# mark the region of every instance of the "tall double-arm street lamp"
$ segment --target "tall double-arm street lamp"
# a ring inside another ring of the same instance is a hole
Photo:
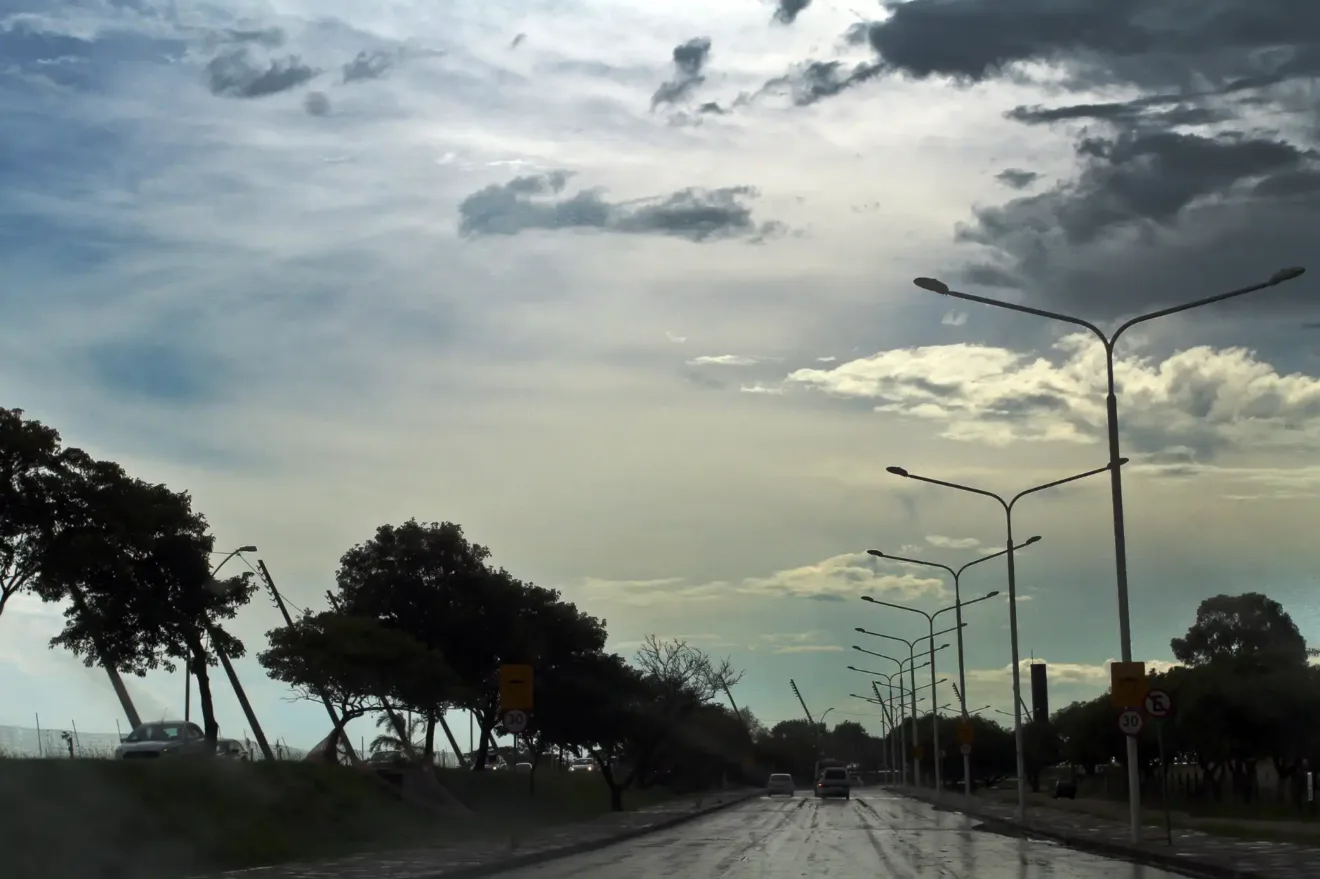
[[[963,718],[966,723],[968,717],[966,698],[965,661],[962,628],[960,585],[961,574],[970,567],[1005,555],[1009,550],[1002,550],[970,561],[956,569],[943,564],[888,554],[876,549],[870,549],[867,554],[880,558],[916,565],[937,568],[948,572],[953,580],[955,591],[956,625],[958,625],[957,640],[957,655],[959,678],[958,693]],[[964,795],[969,797],[971,793],[970,766],[970,755],[963,753],[964,787]],[[1022,549],[1041,540],[1040,536],[1033,536],[1014,549]]]
[[[891,761],[891,765],[896,765],[900,767],[905,778],[907,773],[906,740],[906,731],[902,723],[903,718],[906,690],[903,685],[902,678],[905,662],[897,659],[879,654],[872,654],[898,663],[898,670],[888,674],[859,668],[849,665],[847,669],[885,680],[888,688],[890,705],[894,699],[894,687],[893,678],[898,677],[898,703],[900,711],[896,722],[891,719],[891,727],[897,730],[900,740],[899,744],[900,750],[898,755],[901,759],[897,761]],[[875,681],[871,682],[874,690],[876,687]],[[881,698],[878,689],[876,693],[877,698]],[[924,667],[924,663],[917,668]]]
[[[902,675],[906,664],[912,660],[903,660],[884,654],[864,649],[854,644],[852,649],[873,656],[893,662],[899,667],[896,672],[888,675],[876,672],[865,672],[884,678],[887,682],[890,698],[893,699],[893,677],[897,676],[899,680],[898,686],[900,701],[900,709],[904,705],[903,696],[906,691],[902,684]],[[898,729],[901,742],[900,760],[897,762],[902,774],[902,782],[906,784],[908,761],[905,729],[902,725],[902,717],[907,711],[901,711]],[[915,667],[917,669],[925,667],[928,663],[923,663]],[[849,666],[850,670],[861,671],[863,670]]]
[[[1121,656],[1125,663],[1132,658],[1125,531],[1117,402],[1114,368],[1114,347],[1121,335],[1130,328],[1157,318],[1175,314],[1275,287],[1302,276],[1306,270],[1302,267],[1290,267],[1279,270],[1263,282],[1136,316],[1123,323],[1111,334],[1107,334],[1093,323],[1073,316],[956,291],[935,278],[914,278],[916,286],[934,293],[1078,326],[1094,334],[1103,345],[1106,359],[1106,421],[1111,480],[1111,490]],[[1127,737],[1127,759],[1131,838],[1135,842],[1140,841],[1140,800],[1137,737]]]
[[[872,682],[872,688],[875,693],[874,698],[853,693],[849,693],[850,696],[880,705],[883,709],[886,704],[886,700],[880,697],[877,686],[874,680]],[[849,666],[848,669],[867,674],[876,674],[861,669],[857,669]],[[901,678],[899,685],[900,692],[899,696],[900,704],[903,696]],[[916,690],[922,690],[932,685],[923,685]],[[916,702],[916,696],[914,691],[912,698],[914,706]],[[946,679],[940,679],[938,683],[943,683]],[[888,677],[884,675],[877,675],[880,677]],[[889,702],[892,702],[892,696]]]
[[[929,631],[930,663],[930,672],[933,702],[937,701],[937,694],[934,688],[935,676],[934,653],[935,621],[939,615],[955,610],[958,615],[958,621],[954,628],[958,631],[959,663],[961,669],[962,643],[962,633],[961,608],[996,597],[1000,592],[993,591],[965,603],[957,601],[952,605],[930,613],[912,607],[881,601],[870,596],[861,596],[862,600],[877,605],[920,614],[927,619]],[[935,797],[938,802],[942,792],[942,763],[940,746],[938,716],[932,716],[933,738]],[[964,779],[969,793],[970,779]]]
[[[875,637],[883,638],[907,645],[909,649],[909,672],[912,707],[912,723],[913,743],[914,747],[919,744],[918,727],[915,693],[917,689],[915,677],[916,646],[925,640],[930,639],[932,643],[935,636],[941,635],[956,630],[956,626],[910,640],[868,630],[858,626],[855,631]],[[920,761],[913,757],[913,777],[916,785],[920,787]],[[930,660],[933,667],[934,659],[932,649]],[[935,649],[944,649],[949,645],[945,644]]]
[[[1001,495],[982,489],[914,474],[901,467],[889,466],[886,471],[901,477],[991,498],[1000,504],[1005,514],[1007,571],[1009,594],[1010,637],[1012,660],[1012,685],[1017,715],[1015,721],[1015,742],[1018,778],[1018,819],[1025,822],[1026,810],[1026,787],[1024,741],[1020,711],[1021,693],[1019,647],[1016,602],[1015,546],[1012,525],[1013,511],[1017,502],[1028,495],[1102,473],[1116,466],[1112,464],[1023,490],[1007,500]],[[1120,458],[1117,466],[1127,463],[1127,458]]]

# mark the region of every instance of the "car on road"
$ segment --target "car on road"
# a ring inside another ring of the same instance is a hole
[[[847,770],[842,767],[828,767],[823,769],[817,781],[814,794],[818,798],[835,797],[840,796],[846,799],[850,799],[851,787]]]
[[[568,772],[590,772],[595,771],[595,761],[591,758],[580,758],[572,761],[568,768]]]
[[[781,795],[794,796],[795,788],[794,782],[792,776],[787,773],[774,773],[769,776],[767,787],[767,795],[772,796]]]

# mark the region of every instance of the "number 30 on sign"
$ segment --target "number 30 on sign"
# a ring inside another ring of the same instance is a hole
[[[1141,712],[1129,709],[1122,712],[1119,716],[1119,727],[1122,732],[1129,736],[1135,736],[1139,734],[1144,726],[1144,718]]]

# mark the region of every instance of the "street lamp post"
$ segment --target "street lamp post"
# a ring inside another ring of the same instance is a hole
[[[875,675],[886,679],[891,703],[893,699],[893,677],[898,676],[899,702],[900,710],[904,707],[903,697],[905,692],[902,683],[902,677],[904,666],[909,660],[902,660],[877,652],[866,650],[857,645],[853,645],[854,650],[891,661],[897,664],[898,668],[896,672],[887,675],[879,672],[869,672],[849,666],[849,669]],[[902,750],[899,755],[902,759],[897,762],[901,771],[902,782],[905,786],[907,782],[908,763],[906,737],[906,733],[902,723],[902,715],[906,711],[901,711],[898,727]],[[922,668],[929,663],[924,663],[916,668]],[[939,649],[943,649],[948,645],[942,645]]]
[[[941,569],[949,573],[954,582],[957,634],[957,655],[959,678],[959,696],[963,720],[967,721],[968,715],[966,697],[965,662],[963,641],[960,588],[960,576],[969,567],[1006,555],[1006,549],[969,561],[957,569],[938,563],[887,554],[879,550],[871,549],[867,553],[879,558]],[[970,754],[963,754],[964,790],[965,797],[971,797],[970,763]],[[1021,549],[1040,540],[1040,536],[1034,536],[1014,549]]]
[[[1018,780],[1018,819],[1025,822],[1026,813],[1025,749],[1020,710],[1021,692],[1019,646],[1016,601],[1015,547],[1012,525],[1012,514],[1017,502],[1028,495],[1102,473],[1114,466],[1110,464],[1105,466],[1023,490],[1007,500],[1000,495],[986,490],[913,474],[901,467],[891,466],[886,468],[888,472],[906,478],[988,497],[997,501],[1005,511],[1006,531],[1006,546],[1005,553],[1007,564],[1012,672],[1012,685],[1015,704],[1015,743]],[[1120,458],[1118,465],[1126,464],[1128,459]]]
[[[185,722],[190,721],[192,664],[190,660],[185,666],[185,707],[184,718]],[[242,553],[257,553],[257,546],[247,545],[238,548],[230,552],[211,570],[210,575],[212,579],[229,560]]]
[[[1305,273],[1304,267],[1289,267],[1277,271],[1266,281],[1133,317],[1120,325],[1112,334],[1107,334],[1093,323],[1073,316],[956,291],[934,278],[916,278],[913,283],[924,290],[960,299],[1079,326],[1093,333],[1103,345],[1106,359],[1106,421],[1111,480],[1111,492],[1121,656],[1124,662],[1132,661],[1127,562],[1118,415],[1114,366],[1114,348],[1119,337],[1129,328],[1148,321],[1275,287],[1299,277]],[[1140,796],[1137,738],[1129,735],[1126,746],[1131,841],[1140,842]]]
[[[960,665],[962,636],[961,609],[964,605],[958,600],[954,605],[929,613],[912,607],[881,601],[868,596],[861,596],[862,600],[880,606],[918,613],[927,619],[929,631],[930,665],[930,674],[932,690],[932,702],[936,704],[934,651],[935,621],[940,614],[955,610],[958,614],[958,623],[954,626],[958,634]],[[935,797],[938,801],[942,794],[942,755],[940,747],[938,713],[932,715],[932,724]],[[994,591],[966,603],[968,606],[998,596],[998,591]]]
[[[909,666],[910,689],[911,693],[913,748],[919,747],[918,720],[915,694],[917,690],[915,676],[916,645],[922,641],[935,636],[953,631],[954,627],[922,636],[912,641],[894,636],[867,630],[858,626],[855,631],[877,637],[884,638],[908,645],[910,654],[908,662],[914,664]],[[914,754],[913,759],[913,778],[916,786],[920,787],[920,761]],[[933,650],[930,660],[933,667]],[[949,645],[946,644],[937,649],[943,649]]]
[[[892,685],[891,676],[884,676],[891,696],[886,700],[879,690],[878,681],[871,680],[872,691],[881,704],[884,715],[883,719],[887,726],[884,742],[885,776],[886,782],[892,782],[895,764],[895,738],[894,734],[897,728],[892,702]]]

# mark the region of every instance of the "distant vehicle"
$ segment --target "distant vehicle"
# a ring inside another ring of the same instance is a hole
[[[185,721],[161,721],[142,724],[122,738],[120,745],[115,748],[114,759],[151,759],[166,756],[178,756],[201,755],[205,753],[205,734],[197,724]],[[216,755],[229,759],[247,759],[247,753],[243,745],[234,739],[217,739]]]
[[[831,767],[846,768],[846,764],[843,761],[831,758],[822,758],[816,762],[812,778],[819,779],[824,770]]]
[[[404,765],[408,762],[407,755],[401,750],[391,749],[377,751],[371,754],[368,763],[376,767],[387,766],[400,766]]]
[[[846,768],[839,766],[831,766],[825,768],[821,773],[817,781],[815,789],[815,797],[822,798],[837,796],[841,796],[845,799],[850,799],[851,786]]]
[[[795,788],[794,782],[792,776],[787,773],[774,773],[769,776],[767,787],[767,796],[774,796],[782,794],[790,797],[794,796]]]
[[[580,758],[572,761],[568,768],[568,772],[590,772],[595,771],[595,763],[593,759],[589,758]]]

